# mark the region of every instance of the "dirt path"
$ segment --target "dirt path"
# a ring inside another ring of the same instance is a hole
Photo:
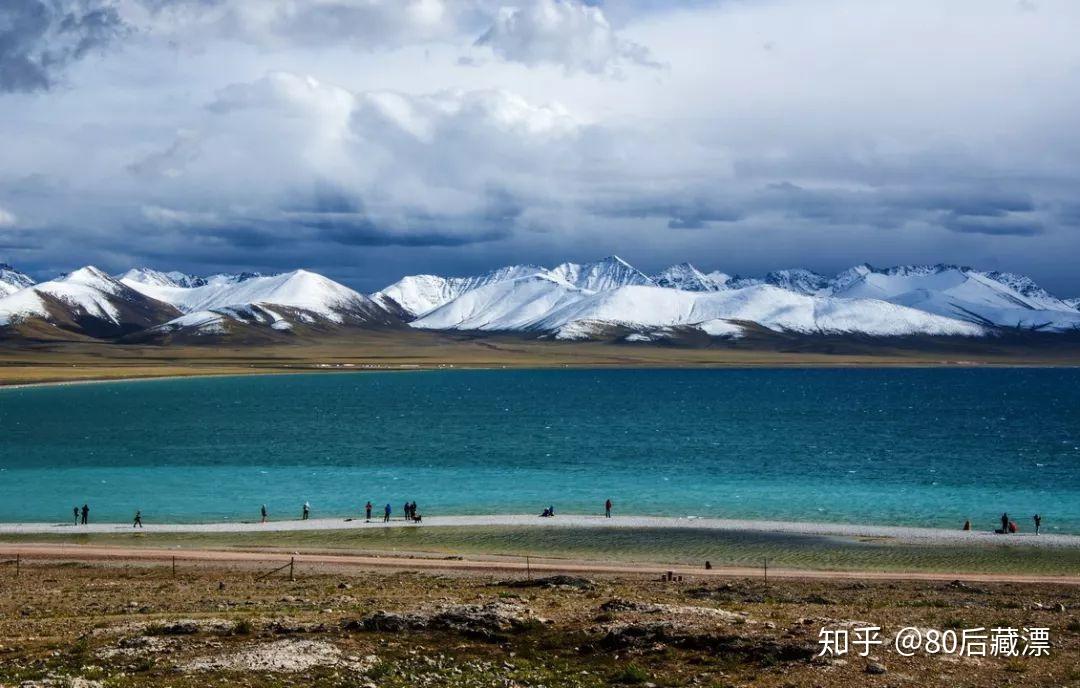
[[[268,569],[295,561],[296,566],[367,570],[392,569],[436,572],[545,574],[564,573],[655,577],[670,571],[676,575],[700,577],[760,577],[764,573],[762,568],[734,567],[719,567],[708,570],[696,567],[594,562],[579,560],[560,560],[516,561],[507,559],[447,558],[326,554],[207,550],[182,550],[73,545],[27,544],[14,545],[0,544],[0,561],[9,563],[18,557],[20,562],[49,561],[69,561],[167,565],[175,561],[186,566],[235,564]],[[768,569],[769,577],[799,579],[857,579],[950,581],[958,578],[974,582],[1053,583],[1080,585],[1080,576],[1059,576],[1012,574],[857,571],[826,571],[783,569]]]

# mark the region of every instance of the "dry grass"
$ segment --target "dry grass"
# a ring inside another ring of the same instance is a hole
[[[275,373],[332,369],[474,367],[638,367],[835,366],[1080,365],[1080,345],[1065,339],[1037,344],[961,341],[870,343],[840,339],[824,340],[752,338],[734,345],[673,346],[631,345],[600,342],[555,342],[507,336],[478,337],[402,330],[355,331],[326,339],[274,345],[167,346],[114,344],[98,342],[0,342],[0,385],[175,376]]]
[[[0,685],[185,686],[566,686],[655,685],[670,686],[902,686],[1073,685],[1078,678],[1080,590],[1074,587],[913,582],[781,581],[768,584],[751,580],[662,582],[638,577],[600,578],[583,587],[518,587],[491,577],[299,570],[295,583],[279,576],[256,581],[256,570],[182,567],[174,578],[169,568],[48,564],[24,566],[18,579],[5,569],[0,598]],[[888,637],[904,626],[950,630],[981,626],[1048,627],[1053,648],[1049,657],[998,658],[902,657],[887,647],[874,648],[873,658],[888,670],[883,676],[865,673],[871,659],[852,654],[839,661],[813,658],[820,629],[850,627],[862,621],[881,626]],[[506,627],[425,623],[434,611],[460,607],[511,610],[519,619]],[[418,622],[401,630],[361,623],[376,612],[401,613]]]

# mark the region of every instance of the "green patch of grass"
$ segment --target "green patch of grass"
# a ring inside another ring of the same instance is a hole
[[[634,664],[629,664],[624,667],[612,677],[613,682],[628,685],[637,685],[646,683],[651,680],[650,674],[642,668]]]
[[[250,620],[246,619],[241,619],[234,624],[231,630],[231,635],[251,635],[254,631],[254,627]]]

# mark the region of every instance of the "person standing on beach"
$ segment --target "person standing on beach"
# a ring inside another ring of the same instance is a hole
[[[408,521],[410,517],[410,504],[407,500],[403,508],[403,516],[404,520]]]
[[[1033,518],[1035,527],[1035,534],[1038,535],[1040,530],[1041,524],[1042,519],[1040,514],[1035,514]]]
[[[80,515],[78,506],[74,506],[73,508],[74,524],[77,525],[79,524],[79,517]]]
[[[268,519],[268,514],[266,504],[262,504],[260,509],[261,515],[261,523],[265,523]]]
[[[384,523],[389,522],[392,510],[390,503],[387,503],[384,508]]]
[[[84,503],[81,510],[81,525],[88,525],[88,519],[89,509],[88,505]]]
[[[1007,512],[1003,512],[1001,516],[1001,530],[1002,534],[1009,534],[1009,518]]]
[[[610,518],[611,516],[611,512],[613,504],[610,498],[605,501],[605,517]]]
[[[302,520],[308,520],[310,513],[310,506],[309,502],[305,502],[302,508]]]
[[[372,512],[373,506],[371,502],[367,501],[365,508],[366,516],[366,521],[370,523]]]
[[[137,527],[142,529],[143,525],[141,515],[141,510],[137,510],[134,517],[133,528]]]

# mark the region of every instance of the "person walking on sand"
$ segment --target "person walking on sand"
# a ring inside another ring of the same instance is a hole
[[[79,507],[75,506],[73,508],[74,524],[78,526],[80,516]]]
[[[605,501],[605,514],[606,518],[611,518],[611,512],[613,504],[610,498]]]
[[[370,522],[372,514],[373,506],[371,502],[367,501],[365,508],[366,517],[365,517],[367,522]]]
[[[81,510],[81,525],[88,525],[88,515],[90,510],[87,504],[84,503]]]
[[[1038,535],[1040,531],[1041,523],[1042,519],[1040,514],[1035,514],[1033,518],[1034,522],[1035,530],[1035,534]]]
[[[305,502],[302,508],[302,520],[308,520],[310,515],[310,506],[309,502]]]
[[[143,526],[141,514],[141,510],[136,510],[133,523],[133,528],[137,527],[142,528]]]
[[[1007,512],[1003,512],[1001,516],[1001,534],[1009,534],[1009,518]]]
[[[384,524],[390,521],[392,510],[390,503],[387,503],[384,508]]]
[[[266,523],[268,519],[268,513],[267,508],[265,504],[263,504],[260,509],[261,517],[261,523]]]

